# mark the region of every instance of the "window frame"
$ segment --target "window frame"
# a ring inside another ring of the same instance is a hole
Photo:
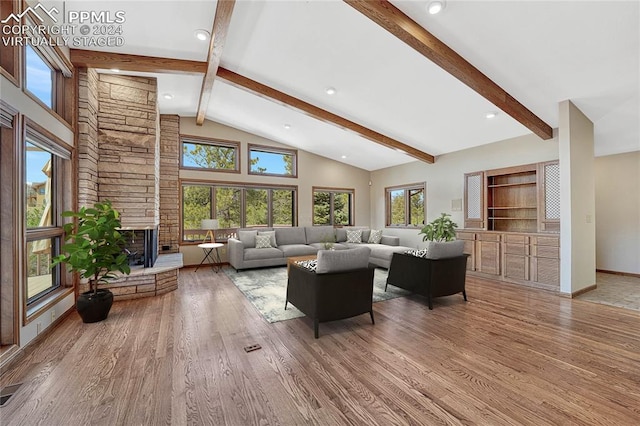
[[[267,190],[267,206],[268,224],[262,227],[273,227],[273,191],[278,190],[293,191],[292,202],[293,206],[291,227],[297,226],[298,222],[298,185],[269,185],[234,182],[185,179],[180,181],[180,245],[196,245],[202,242],[200,239],[185,239],[184,216],[184,190],[185,186],[201,186],[210,188],[211,205],[209,215],[210,219],[216,218],[216,210],[217,212],[215,188],[236,188],[241,190],[240,203],[240,226],[231,228],[221,228],[221,230],[228,230],[223,235],[232,235],[238,229],[247,227],[246,222],[246,191],[252,189]],[[216,241],[224,241],[225,237],[219,239],[216,235]],[[250,226],[258,228],[262,226]]]
[[[27,44],[25,44],[22,49],[24,61],[22,80],[24,83],[23,91],[32,99],[48,110],[55,111],[55,108],[58,96],[58,80],[56,77],[58,71],[53,66],[45,57],[38,48]],[[28,56],[27,51],[28,47],[32,50],[50,70],[51,84],[51,100],[50,98],[51,106],[47,105],[46,103],[27,87],[29,81],[27,77],[28,68],[27,61]]]
[[[248,144],[247,149],[247,171],[248,175],[261,176],[281,177],[288,178],[298,178],[298,150],[254,144]],[[251,171],[251,155],[253,151],[258,152],[262,152],[270,154],[292,155],[292,174],[266,173],[268,172],[262,173]]]
[[[23,126],[19,146],[19,158],[20,176],[18,201],[21,214],[17,219],[22,225],[24,237],[22,248],[24,255],[21,263],[23,319],[23,324],[27,324],[36,318],[48,308],[53,305],[73,291],[73,282],[72,277],[60,264],[55,268],[54,277],[57,281],[55,286],[28,299],[28,254],[26,250],[27,244],[37,240],[52,238],[52,251],[51,256],[58,254],[64,242],[64,232],[63,225],[65,221],[61,216],[61,212],[66,208],[71,208],[70,199],[64,195],[63,187],[67,177],[72,176],[73,162],[73,148],[35,122],[25,117],[23,121]],[[32,228],[27,228],[26,219],[26,152],[25,148],[27,142],[46,150],[52,154],[52,167],[53,173],[51,185],[51,211],[52,225],[44,227]]]
[[[426,182],[400,185],[385,188],[385,227],[390,228],[421,229],[426,221],[427,204],[426,189]],[[415,190],[422,190],[424,195],[423,200],[423,207],[424,217],[422,218],[422,222],[417,225],[411,225],[410,222],[411,217],[410,200],[410,192]],[[404,224],[391,224],[392,212],[391,193],[400,190],[404,192],[403,194],[405,210],[404,215]]]
[[[312,226],[354,226],[355,222],[355,188],[318,187],[314,186],[312,188]],[[330,224],[315,224],[315,192],[326,192],[330,194],[330,213],[329,211],[330,220]],[[345,193],[350,194],[349,217],[349,224],[336,224],[334,214],[334,200],[335,194],[343,194]]]
[[[184,170],[205,171],[210,171],[228,173],[240,173],[241,155],[241,146],[240,142],[220,139],[206,138],[188,135],[180,135],[180,156],[179,154],[180,161],[179,167]],[[184,161],[184,146],[185,142],[199,145],[203,145],[227,148],[234,148],[235,160],[234,168],[230,169],[202,167],[185,166]]]

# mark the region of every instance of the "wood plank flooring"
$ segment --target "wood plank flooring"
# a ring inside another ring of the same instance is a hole
[[[159,297],[115,303],[107,322],[83,325],[75,312],[0,377],[1,386],[21,382],[25,383],[0,412],[1,425],[337,425],[568,425],[640,425],[640,312],[569,299],[548,292],[504,283],[468,277],[466,304],[460,295],[436,299],[430,312],[423,297],[412,296],[373,304],[377,323],[372,326],[368,315],[320,325],[320,339],[313,339],[312,324],[306,317],[272,324],[266,323],[224,273],[216,274],[206,267],[195,273],[192,268],[181,271],[179,290]],[[259,342],[263,349],[246,354],[242,347]]]

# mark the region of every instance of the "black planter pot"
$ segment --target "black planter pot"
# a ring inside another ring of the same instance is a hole
[[[93,323],[105,320],[107,317],[113,302],[113,294],[111,291],[104,289],[99,289],[96,294],[92,291],[83,292],[78,298],[76,304],[76,308],[84,323]]]

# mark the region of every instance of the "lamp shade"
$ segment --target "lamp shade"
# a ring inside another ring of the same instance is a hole
[[[203,219],[201,222],[201,229],[206,230],[214,230],[219,228],[219,221],[216,219]]]

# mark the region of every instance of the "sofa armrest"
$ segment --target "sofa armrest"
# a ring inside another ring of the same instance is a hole
[[[380,243],[381,244],[392,246],[399,246],[399,237],[396,236],[382,235]]]
[[[244,254],[244,244],[240,240],[233,238],[229,238],[227,250],[228,250],[228,258],[230,265],[236,269],[241,269],[243,264]]]

